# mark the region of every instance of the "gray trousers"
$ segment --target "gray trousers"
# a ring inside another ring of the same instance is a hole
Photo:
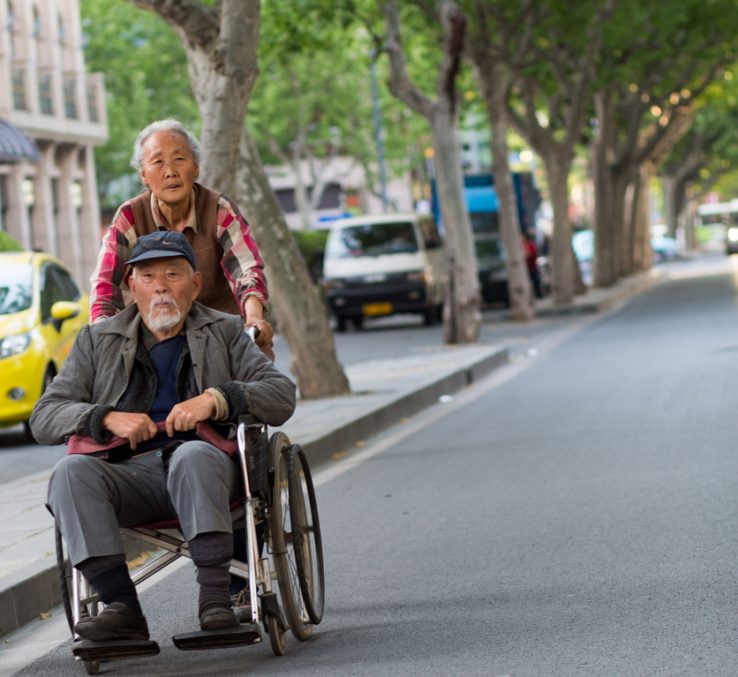
[[[160,451],[155,451],[115,464],[87,455],[70,455],[59,461],[54,468],[48,487],[48,505],[66,542],[70,560],[74,566],[91,557],[124,554],[119,527],[169,519],[179,519],[184,538],[188,541],[200,534],[211,532],[232,532],[229,503],[242,494],[236,463],[224,453],[206,442],[190,441],[181,444],[169,458],[168,469]]]

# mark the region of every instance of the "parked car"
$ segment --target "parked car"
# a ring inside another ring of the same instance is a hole
[[[362,326],[365,318],[377,317],[400,313],[421,313],[426,324],[431,325],[440,320],[444,291],[446,263],[441,240],[433,214],[405,213],[407,214],[374,215],[342,219],[330,224],[323,265],[323,286],[330,309],[336,319],[338,331],[345,331],[349,320],[357,329]]]
[[[579,266],[583,282],[588,286],[592,285],[593,275],[594,243],[594,232],[588,229],[575,232],[572,237],[572,245],[575,256]]]
[[[46,254],[31,252],[0,253],[0,426],[25,423],[26,435],[30,435],[27,423],[36,402],[61,367],[70,351],[79,329],[87,323],[89,314],[87,295],[81,292],[70,273],[60,261]]]

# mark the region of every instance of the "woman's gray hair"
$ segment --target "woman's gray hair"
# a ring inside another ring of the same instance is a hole
[[[159,120],[151,123],[140,132],[134,144],[133,152],[130,164],[135,170],[140,171],[142,167],[143,146],[147,139],[153,134],[159,132],[166,131],[179,133],[185,138],[194,158],[195,162],[199,164],[200,158],[200,149],[199,144],[195,136],[181,124],[178,120],[170,118],[170,119]]]

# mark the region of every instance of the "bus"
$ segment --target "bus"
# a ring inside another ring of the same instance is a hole
[[[697,206],[697,210],[701,226],[712,229],[720,229],[720,238],[724,240],[725,246],[725,251],[727,255],[738,253],[738,198],[729,202],[717,203],[708,203]]]

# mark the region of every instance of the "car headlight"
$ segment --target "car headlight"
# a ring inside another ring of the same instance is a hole
[[[415,271],[411,272],[408,272],[406,277],[407,281],[412,282],[428,283],[430,280],[430,276],[426,272],[422,271]]]
[[[23,352],[29,347],[31,341],[29,333],[24,333],[0,339],[0,359],[6,358]]]
[[[326,293],[344,288],[346,286],[344,279],[335,278],[334,279],[324,280],[323,283],[323,288]]]

